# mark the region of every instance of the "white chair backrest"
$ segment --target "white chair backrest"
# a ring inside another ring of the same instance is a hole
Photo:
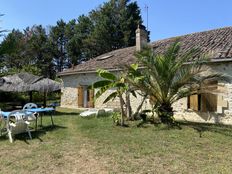
[[[9,139],[12,144],[15,133],[16,134],[25,133],[23,132],[27,132],[31,140],[32,138],[29,127],[27,126],[31,123],[27,121],[30,114],[26,113],[28,112],[24,110],[18,110],[20,111],[15,111],[11,112],[7,118],[6,126],[8,134]]]
[[[19,110],[21,111],[15,111],[11,112],[7,118],[7,125],[8,129],[11,129],[11,131],[13,134],[17,134],[21,133],[26,132],[26,131],[28,124],[26,122],[28,119],[28,117],[25,111]],[[14,125],[14,126],[11,125],[15,124]]]
[[[8,122],[12,119],[14,119],[15,123],[19,122],[23,122],[27,120],[28,118],[26,117],[28,117],[26,113],[27,112],[22,110],[18,110],[16,111],[12,111],[7,118],[7,122]]]
[[[2,114],[1,108],[0,110],[0,136],[1,136],[6,126],[6,122]]]
[[[24,105],[23,110],[27,109],[38,108],[38,106],[34,103],[28,103]]]

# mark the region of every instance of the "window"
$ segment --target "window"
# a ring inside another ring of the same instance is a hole
[[[194,110],[194,111],[211,112],[216,112],[217,110],[217,95],[209,93],[204,93],[202,94],[189,96],[188,99],[188,108]]]
[[[204,92],[200,94],[192,95],[188,97],[188,109],[191,109],[195,111],[208,112],[216,112],[217,110],[218,96],[216,94],[212,94],[212,93],[208,91],[212,91],[217,89],[217,82],[210,82],[212,83],[208,83],[205,88],[203,86],[202,90],[204,90]]]

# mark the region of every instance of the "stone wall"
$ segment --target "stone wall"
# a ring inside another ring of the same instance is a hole
[[[62,92],[61,99],[61,107],[72,108],[78,108],[78,89],[77,91],[78,86],[88,86],[94,83],[95,82],[100,80],[100,79],[97,75],[92,73],[93,74],[81,74],[75,75],[63,76],[62,78],[64,85],[64,86],[61,91]],[[107,96],[108,96],[115,90],[113,89],[107,91],[95,101],[94,106],[95,104],[95,108],[120,108],[120,103],[119,98],[116,98],[112,101],[110,101],[104,104],[103,103]],[[132,109],[134,112],[142,101],[142,97],[138,94],[136,99],[132,94],[130,98]],[[146,100],[143,106],[143,109],[147,109],[151,107],[148,100]],[[122,97],[125,99],[125,96]],[[97,92],[95,89],[95,93]]]
[[[95,75],[97,74],[90,73],[92,74],[80,74],[72,75],[62,76],[63,83],[64,85],[61,90],[61,107],[72,108],[78,108],[78,92],[77,88],[80,86],[88,86],[97,81],[101,79]]]
[[[208,113],[202,112],[196,112],[191,110],[187,108],[187,98],[182,99],[173,105],[174,110],[176,111],[175,114],[175,118],[178,120],[184,120],[196,122],[213,123],[232,124],[232,82],[230,81],[231,82],[221,83],[219,82],[220,87],[225,88],[223,89],[224,93],[220,94],[218,97],[222,98],[223,102],[227,103],[227,107],[222,107],[218,106],[217,111],[217,113],[207,112]],[[223,63],[213,64],[209,66],[208,65],[208,69],[207,73],[213,73],[217,72],[225,74],[232,76],[232,63]]]
[[[120,108],[120,101],[118,97],[116,98],[112,101],[112,100],[104,104],[103,103],[107,96],[108,96],[115,90],[110,90],[106,92],[100,97],[96,100],[95,105],[96,108]],[[132,95],[130,95],[130,101],[133,113],[134,112],[136,111],[138,106],[139,106],[143,99],[141,95],[137,94],[137,97],[135,97]],[[148,99],[146,99],[142,107],[142,111],[144,109],[150,109],[151,107]],[[125,95],[123,95],[124,101],[125,99]]]
[[[208,113],[196,112],[192,111],[187,108],[187,98],[182,99],[177,102],[173,105],[175,112],[175,118],[178,119],[191,121],[202,122],[215,123],[232,124],[232,82],[228,82],[224,84],[225,92],[221,95],[223,96],[223,100],[227,102],[228,104],[226,108],[221,108],[222,113]],[[71,75],[62,77],[64,84],[64,88],[62,89],[61,104],[62,107],[74,108],[78,108],[77,103],[78,98],[78,94],[77,87],[81,85],[90,85],[95,82],[101,79],[95,74],[79,74],[77,75]],[[110,101],[104,105],[103,102],[105,99],[113,90],[111,90],[106,92],[106,93],[96,100],[95,105],[96,108],[119,108],[120,106],[119,100],[117,97],[114,101]],[[216,72],[225,73],[232,76],[232,63],[219,63],[208,66],[208,73]],[[139,94],[137,98],[131,96],[131,103],[133,111],[135,111],[137,107],[140,103],[142,98]],[[150,107],[149,100],[146,100],[145,105],[144,103],[143,109],[149,109]]]

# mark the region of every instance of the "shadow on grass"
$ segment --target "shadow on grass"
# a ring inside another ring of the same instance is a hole
[[[177,129],[181,130],[181,128],[188,127],[192,128],[193,129],[198,132],[200,137],[202,137],[203,133],[206,132],[213,132],[221,134],[227,136],[232,137],[232,126],[228,125],[216,124],[205,123],[189,122],[177,122],[177,124],[178,126],[171,127],[167,125],[165,125],[160,122],[145,121],[141,121],[138,125],[137,123],[137,127],[144,128],[149,128],[151,124],[158,128],[157,130],[161,131],[162,130],[168,130]]]
[[[60,129],[66,129],[68,128],[64,126],[54,125],[49,125],[47,126],[43,126],[41,127],[42,129],[38,131],[42,131],[41,130],[46,132],[50,131],[54,131]]]
[[[23,133],[15,135],[14,140],[15,141],[22,141],[29,145],[30,143],[30,139],[28,133]],[[39,137],[44,135],[47,133],[44,131],[39,130],[37,131],[31,131],[32,140],[34,139],[38,139],[41,143],[42,142],[44,141]]]
[[[56,111],[54,115],[55,116],[59,116],[70,115],[75,116],[73,115],[77,116],[81,114],[80,113],[74,112],[64,112]]]
[[[37,139],[41,142],[42,142],[44,141],[40,138],[43,136],[48,132],[54,131],[60,129],[66,129],[67,127],[56,125],[53,126],[51,125],[47,126],[43,126],[40,128],[36,130],[31,130],[32,141],[33,139]],[[29,145],[30,144],[30,140],[29,136],[27,132],[23,133],[15,135],[14,140],[15,141],[23,141],[27,144]],[[7,140],[8,138],[6,133],[2,136],[0,136],[0,141],[3,140]]]
[[[200,137],[202,137],[202,134],[205,132],[213,132],[218,133],[223,135],[232,137],[232,126],[219,124],[200,123],[192,122],[178,122],[180,126],[183,126],[190,127],[197,131],[198,132]]]

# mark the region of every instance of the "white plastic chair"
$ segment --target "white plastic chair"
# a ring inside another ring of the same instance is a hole
[[[31,109],[38,108],[38,106],[34,103],[28,103],[23,106],[23,110]],[[29,117],[28,116],[28,121],[32,121],[36,120],[39,115],[39,113],[35,112]]]
[[[6,132],[6,121],[3,116],[2,113],[1,108],[0,111],[0,136],[2,136],[3,132]]]
[[[35,103],[28,103],[23,106],[23,110],[35,108],[39,108],[38,107]]]
[[[29,138],[32,139],[31,134],[31,133],[28,126],[31,123],[28,120],[28,118],[29,114],[25,111],[12,111],[7,118],[6,124],[8,136],[11,143],[13,142],[14,135],[26,132],[28,132]]]

